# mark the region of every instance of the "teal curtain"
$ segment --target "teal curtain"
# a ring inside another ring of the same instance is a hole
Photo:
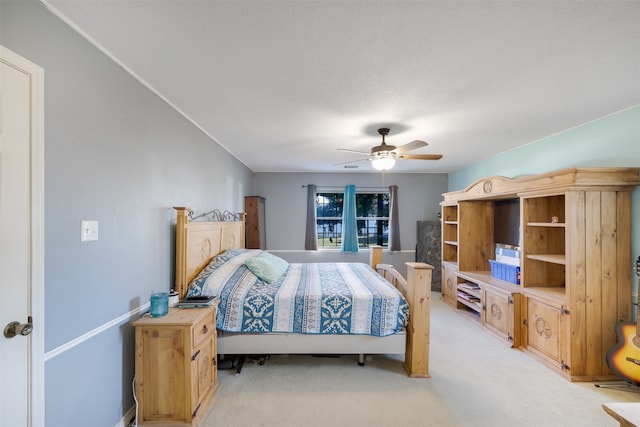
[[[356,192],[355,185],[348,185],[345,189],[343,205],[342,228],[341,251],[346,252],[358,252],[358,239],[357,232],[356,209]]]

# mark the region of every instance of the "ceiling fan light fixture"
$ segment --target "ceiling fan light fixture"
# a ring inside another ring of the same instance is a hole
[[[427,146],[426,142],[419,140],[414,140],[398,147],[386,143],[385,138],[389,132],[390,128],[380,128],[378,131],[382,138],[381,144],[372,147],[370,153],[348,149],[337,149],[340,151],[345,151],[368,155],[367,158],[335,164],[333,166],[343,165],[363,161],[367,161],[371,162],[374,169],[381,171],[387,171],[394,167],[396,159],[429,160],[437,160],[443,157],[441,154],[406,154],[409,152]]]
[[[372,160],[372,166],[377,170],[383,171],[390,170],[395,164],[395,160],[393,157],[383,156],[385,157],[380,156],[382,157],[377,157]]]

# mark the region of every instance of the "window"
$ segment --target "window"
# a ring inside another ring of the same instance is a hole
[[[372,245],[378,245],[386,247],[388,243],[389,207],[390,196],[388,192],[371,193],[367,192],[356,192],[356,217],[358,232],[359,247],[368,247]],[[318,192],[316,198],[317,233],[318,243],[318,248],[337,248],[341,247],[342,219],[344,192]]]

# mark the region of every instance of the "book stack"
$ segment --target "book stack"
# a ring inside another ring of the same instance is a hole
[[[518,267],[520,266],[521,255],[520,248],[516,246],[505,244],[497,243],[495,251],[495,261],[505,264]]]
[[[459,291],[457,294],[458,298],[459,296],[460,298],[470,302],[478,303],[480,302],[480,298],[474,296],[466,293],[464,292]]]
[[[466,282],[457,284],[457,296],[462,299],[469,302],[474,303],[480,303],[480,297],[475,295],[480,291],[480,286],[474,283]]]
[[[474,283],[466,282],[458,284],[458,289],[461,289],[467,291],[480,291],[480,286]]]
[[[216,297],[212,296],[191,296],[179,301],[177,305],[178,308],[190,308],[207,307],[212,305],[215,301]]]

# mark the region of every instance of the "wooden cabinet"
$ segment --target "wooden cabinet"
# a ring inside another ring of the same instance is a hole
[[[265,198],[258,196],[246,196],[245,201],[246,223],[245,228],[246,238],[245,247],[249,249],[266,249],[265,207]]]
[[[134,322],[136,346],[135,367],[136,374],[135,389],[138,402],[138,426],[192,426],[197,424],[205,412],[219,386],[217,381],[215,307],[189,309],[171,308],[166,316],[158,318],[144,317]]]
[[[463,279],[482,284],[481,300],[483,309],[481,320],[485,327],[513,342],[571,381],[598,381],[616,378],[606,364],[606,352],[616,344],[615,326],[618,322],[630,320],[632,316],[631,291],[631,192],[640,182],[640,168],[575,168],[520,178],[488,177],[477,181],[461,191],[446,193],[442,203],[443,233],[443,264],[448,271],[443,280],[443,299],[458,309],[468,309],[456,298],[452,298],[450,289],[445,289],[445,280],[458,285]],[[510,243],[521,247],[520,285],[514,285],[491,277],[489,261],[495,257],[495,243]],[[515,221],[509,212],[515,205],[519,212]]]

